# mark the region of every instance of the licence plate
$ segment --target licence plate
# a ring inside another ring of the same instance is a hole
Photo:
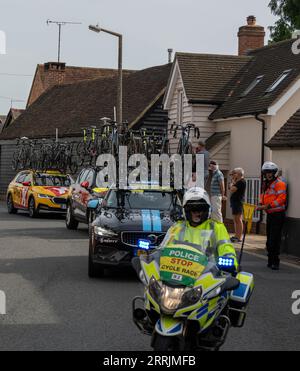
[[[67,207],[67,205],[61,205],[61,209],[65,210]]]

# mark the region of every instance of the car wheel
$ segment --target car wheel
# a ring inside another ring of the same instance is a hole
[[[72,207],[70,203],[69,202],[67,206],[66,219],[66,227],[71,230],[76,230],[78,227],[79,222],[74,218],[72,210]]]
[[[11,214],[16,214],[18,210],[14,207],[13,199],[11,194],[9,194],[7,198],[7,205],[8,213]]]
[[[29,216],[32,218],[36,218],[38,215],[38,211],[35,207],[35,201],[33,197],[31,197],[29,201],[28,212],[29,210]]]
[[[93,234],[91,229],[90,227],[89,238],[89,248],[88,267],[88,276],[91,278],[100,278],[104,276],[104,267],[99,264],[95,264],[93,261]]]

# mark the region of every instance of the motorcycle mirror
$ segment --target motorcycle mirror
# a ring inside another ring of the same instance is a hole
[[[139,277],[139,274],[142,268],[141,265],[140,258],[138,257],[134,257],[131,261],[132,266],[136,272]]]
[[[239,287],[240,283],[241,282],[237,279],[233,277],[231,277],[226,280],[226,281],[222,286],[222,292],[228,291],[232,291],[237,289]]]

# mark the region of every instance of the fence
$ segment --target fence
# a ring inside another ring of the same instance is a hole
[[[260,193],[261,189],[261,179],[259,178],[245,178],[247,186],[246,185],[246,189],[245,202],[257,205],[259,204]],[[255,211],[253,218],[253,222],[258,222],[260,218],[260,213],[259,211]]]

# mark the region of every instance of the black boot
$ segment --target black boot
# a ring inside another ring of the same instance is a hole
[[[269,256],[268,258],[268,262],[267,267],[271,269],[273,264],[272,260]]]
[[[279,264],[273,264],[271,267],[271,269],[275,271],[279,271],[280,269]]]

